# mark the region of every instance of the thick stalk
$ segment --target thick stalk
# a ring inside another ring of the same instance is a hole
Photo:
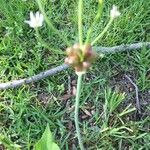
[[[78,140],[79,144],[81,150],[84,150],[83,142],[82,141],[80,132],[79,123],[78,116],[79,118],[79,101],[81,93],[82,78],[82,74],[80,74],[78,75],[77,88],[76,98],[75,105],[75,124],[77,135]]]

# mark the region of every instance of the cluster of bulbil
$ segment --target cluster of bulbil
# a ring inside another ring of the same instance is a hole
[[[89,69],[91,65],[91,63],[95,60],[96,56],[95,52],[92,51],[92,46],[89,44],[88,44],[81,46],[78,44],[74,44],[73,46],[66,49],[67,58],[65,59],[65,63],[72,66],[73,68],[74,66],[75,71],[77,74],[82,73],[82,74],[86,73],[87,69]]]

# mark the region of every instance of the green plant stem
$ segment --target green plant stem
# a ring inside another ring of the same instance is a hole
[[[39,32],[38,28],[35,28],[37,40],[41,43],[43,47],[47,48],[49,50],[53,50],[53,52],[57,52],[57,54],[63,54],[61,51],[61,50],[50,47],[42,38]]]
[[[83,39],[82,26],[82,18],[83,4],[83,0],[79,0],[78,9],[78,26],[79,38],[79,42],[82,47],[83,44]]]
[[[114,19],[112,18],[111,17],[108,23],[104,29],[95,39],[91,44],[92,46],[104,35],[112,23]]]
[[[91,41],[90,37],[91,39],[91,35],[93,31],[93,29],[95,25],[98,21],[98,19],[99,21],[102,13],[103,7],[103,1],[101,0],[99,0],[98,7],[97,14],[94,19],[94,20],[91,25],[87,33],[87,36],[85,44],[86,42],[86,44],[90,43],[90,39]]]
[[[59,30],[54,27],[54,26],[48,18],[43,7],[41,3],[41,0],[36,0],[40,10],[44,17],[45,21],[48,25],[60,38],[61,39],[68,45],[66,46],[70,46],[70,43],[65,36],[61,35]]]
[[[82,74],[79,74],[78,77],[77,86],[77,90],[75,104],[75,124],[77,135],[78,140],[79,144],[81,150],[84,150],[83,142],[82,141],[80,132],[79,123],[79,119],[78,121],[79,114],[78,116],[79,112],[78,114],[79,110],[79,101],[81,93],[82,78]]]
[[[44,42],[40,35],[38,28],[35,28],[36,34],[36,36],[39,41],[45,48],[49,49],[49,47],[45,41]]]

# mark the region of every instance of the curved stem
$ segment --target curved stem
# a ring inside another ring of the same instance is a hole
[[[38,28],[35,28],[36,34],[36,36],[39,41],[44,47],[49,49],[49,47],[45,41],[44,42],[40,35]]]
[[[75,124],[77,135],[78,140],[79,144],[81,150],[84,150],[83,142],[82,141],[80,132],[79,123],[79,119],[78,121],[79,113],[78,115],[79,109],[79,101],[81,93],[82,78],[82,74],[78,74],[77,89],[76,97],[75,104]]]
[[[109,22],[108,23],[104,29],[95,39],[91,44],[92,46],[104,35],[112,23],[113,19],[114,18],[110,18]]]
[[[102,13],[103,7],[103,0],[99,0],[98,7],[97,14],[94,19],[93,22],[88,30],[87,34],[86,43],[85,41],[86,44],[90,43],[90,39],[91,41],[90,37],[91,39],[91,35],[93,31],[93,29],[95,25],[98,21],[98,19],[99,21]]]
[[[65,36],[61,35],[59,30],[57,29],[56,29],[47,16],[43,7],[41,3],[41,0],[36,0],[40,10],[44,17],[45,21],[52,30],[67,44],[68,47],[70,44],[70,43]]]
[[[83,0],[79,0],[78,9],[78,26],[79,38],[79,42],[82,47],[83,42],[82,39],[83,41],[83,37],[82,33],[83,35],[82,30],[82,16],[83,4]]]
[[[49,50],[53,50],[53,52],[56,52],[58,54],[63,54],[63,51],[62,53],[60,49],[56,49],[49,46],[42,38],[39,32],[38,28],[35,28],[37,40],[39,40],[39,41],[42,45],[44,47],[48,49]]]

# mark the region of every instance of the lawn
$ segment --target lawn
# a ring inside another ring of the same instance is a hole
[[[79,115],[81,135],[86,150],[150,150],[150,53],[150,49],[144,46],[138,50],[105,54],[102,59],[99,57],[86,74],[83,79],[82,93],[80,99],[80,111]],[[72,45],[78,42],[78,18],[77,14],[78,6],[78,0],[42,0],[46,13],[63,38],[61,38],[44,22],[43,26],[39,28],[39,33],[44,42],[44,44],[37,38],[35,30],[23,21],[28,20],[30,11],[36,12],[39,9],[37,3],[33,0],[0,0],[0,83],[26,78],[55,67],[64,63],[65,56],[65,51],[68,46],[68,43]],[[11,89],[0,90],[0,149],[16,150],[19,144],[21,150],[31,150],[36,142],[40,139],[48,123],[51,131],[56,142],[62,150],[78,150],[79,148],[74,122],[74,111],[75,95],[77,80],[77,76],[72,68],[68,69],[52,76],[50,76],[42,80]],[[100,21],[95,25],[91,39],[94,39],[103,29],[106,25],[109,19],[109,15],[113,4],[119,7],[121,14],[113,23],[103,37],[95,45],[96,47],[101,46],[110,47],[123,44],[129,44],[141,42],[150,42],[150,1],[146,0],[108,0],[104,2],[103,14]],[[96,0],[84,0],[83,23],[83,39],[86,40],[86,34],[96,14],[98,4]],[[136,89],[129,78],[133,81],[138,89],[138,97],[140,101],[140,106],[141,112],[138,111],[136,104]],[[114,102],[119,102],[115,106],[111,109]],[[117,101],[119,96],[122,97],[120,102]]]

